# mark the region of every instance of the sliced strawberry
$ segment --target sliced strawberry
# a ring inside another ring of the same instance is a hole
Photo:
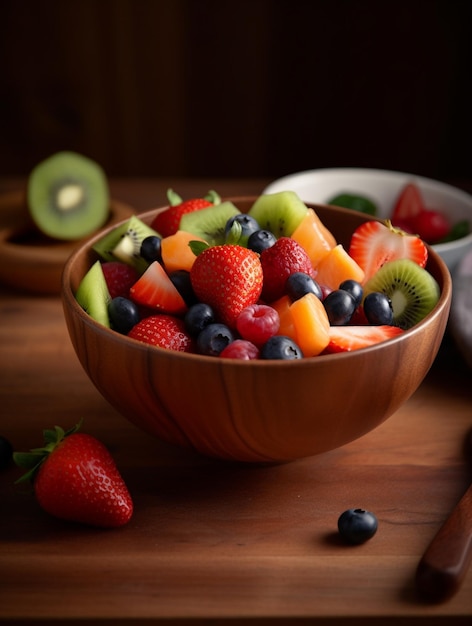
[[[138,304],[155,309],[163,313],[170,313],[176,315],[180,315],[186,312],[187,306],[184,300],[160,263],[156,261],[154,261],[131,288],[129,293],[132,300]]]
[[[393,227],[389,221],[384,223],[376,221],[368,221],[360,225],[354,232],[351,239],[349,250],[349,254],[365,272],[364,282],[374,275],[384,263],[398,259],[407,258],[415,262],[421,267],[425,267],[429,255],[425,244],[418,236],[406,233]]]
[[[174,316],[163,314],[148,316],[135,325],[128,334],[129,337],[145,343],[176,351],[190,352],[194,352],[194,341],[187,332],[183,320]]]
[[[125,263],[117,261],[110,261],[102,263],[102,268],[109,292],[112,299],[118,296],[129,297],[129,291],[131,287],[139,278],[139,273],[135,268]]]
[[[391,216],[391,220],[394,225],[399,227],[410,224],[412,220],[418,216],[424,209],[424,205],[420,190],[414,183],[407,183],[402,189],[395,203]]]
[[[395,337],[401,334],[403,330],[395,326],[379,325],[381,326],[330,326],[329,331],[329,343],[324,353],[336,353],[356,350],[368,347]]]
[[[150,226],[159,233],[162,237],[166,237],[175,234],[179,228],[181,218],[184,214],[196,211],[207,207],[219,202],[219,196],[214,192],[210,192],[203,198],[195,198],[184,201],[170,188],[167,193],[170,206],[165,210],[157,214]]]

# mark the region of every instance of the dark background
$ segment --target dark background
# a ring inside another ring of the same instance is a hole
[[[472,3],[449,0],[308,0],[0,0],[0,176],[26,175],[37,162],[59,150],[72,149],[101,162],[109,176],[248,176],[275,177],[300,170],[322,167],[353,166],[397,169],[446,180],[472,177],[471,65],[472,57]]]

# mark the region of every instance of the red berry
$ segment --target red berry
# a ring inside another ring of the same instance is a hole
[[[165,210],[157,214],[150,226],[159,233],[161,237],[166,237],[174,234],[179,228],[181,218],[184,214],[196,211],[212,205],[213,203],[203,198],[196,198],[184,201],[177,205],[171,206]]]
[[[213,246],[204,250],[197,256],[190,273],[192,285],[195,293],[199,300],[211,306],[223,323],[233,328],[239,314],[245,307],[258,301],[261,292],[263,279],[261,263],[257,254],[251,250],[238,245],[226,244]]]
[[[262,298],[267,302],[273,302],[281,297],[285,291],[285,284],[288,276],[296,272],[302,272],[313,276],[313,268],[309,257],[304,248],[293,239],[286,237],[282,237],[277,240],[275,244],[261,253],[260,259],[263,271],[263,281]]]
[[[15,453],[15,460],[19,466],[29,470],[20,480],[32,479],[34,492],[39,505],[48,513],[58,518],[100,527],[118,527],[127,523],[133,514],[133,501],[114,461],[106,447],[94,437],[83,433],[77,433],[78,426],[66,433],[62,428],[56,426],[54,430],[45,430],[45,447],[33,449],[30,453]],[[27,461],[27,457],[31,458],[33,465]]]
[[[128,298],[131,286],[138,280],[139,274],[135,268],[125,263],[117,261],[109,261],[102,263],[102,269],[109,292],[112,299],[118,296],[120,296]]]
[[[145,343],[176,351],[190,352],[194,352],[194,344],[193,340],[187,332],[183,320],[174,316],[163,314],[158,314],[147,317],[143,319],[134,326],[128,334],[129,337]]]
[[[239,315],[236,321],[236,328],[242,338],[247,340],[260,347],[272,336],[276,334],[279,329],[280,323],[279,313],[273,308],[267,305],[258,304],[254,304],[245,308]]]
[[[449,222],[443,214],[434,210],[425,209],[421,212],[411,221],[412,227],[417,234],[425,241],[428,243],[435,243],[449,234],[451,227]]]
[[[236,339],[220,352],[219,356],[222,358],[228,358],[244,360],[253,360],[259,358],[259,349],[252,342],[242,339]]]

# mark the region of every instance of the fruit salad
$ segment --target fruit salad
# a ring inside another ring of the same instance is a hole
[[[397,336],[419,323],[437,304],[440,292],[437,282],[427,270],[428,248],[419,237],[397,229],[388,221],[367,220],[353,232],[349,247],[343,247],[318,217],[294,192],[287,191],[259,196],[246,214],[232,202],[223,200],[213,191],[204,199],[183,200],[169,189],[170,207],[160,212],[149,225],[135,215],[97,241],[94,246],[97,258],[83,278],[75,295],[78,302],[97,322],[132,339],[162,348],[216,357],[248,360],[261,359],[302,359],[361,349]]]

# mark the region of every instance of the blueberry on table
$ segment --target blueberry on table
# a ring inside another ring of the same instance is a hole
[[[370,512],[360,508],[349,509],[342,513],[338,520],[338,529],[341,536],[347,543],[354,544],[360,544],[372,538],[376,533],[378,526],[378,522],[376,516]]]
[[[9,465],[12,459],[13,455],[13,449],[11,444],[8,439],[0,435],[0,470],[6,469]]]

